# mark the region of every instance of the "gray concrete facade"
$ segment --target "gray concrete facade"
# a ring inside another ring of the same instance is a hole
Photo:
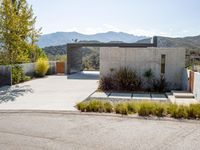
[[[67,55],[67,62],[66,69],[65,69],[67,74],[75,73],[78,72],[82,71],[82,52],[81,47],[75,47],[71,48],[68,48]]]
[[[112,69],[113,70],[117,70],[121,68],[119,67],[127,67],[134,70],[142,77],[145,72],[151,68],[154,73],[155,78],[160,78],[161,72],[161,55],[165,55],[166,56],[165,67],[165,76],[166,80],[169,84],[169,88],[172,90],[173,89],[181,89],[182,87],[182,74],[185,67],[185,52],[186,52],[184,48],[159,48],[155,47],[139,48],[134,48],[128,47],[130,48],[118,47],[101,47],[100,50],[100,75],[102,76],[106,76],[110,74]]]
[[[110,48],[114,47],[123,48],[142,48],[153,47],[157,47],[157,37],[153,37],[152,39],[152,43],[111,43],[113,42],[109,43],[93,42],[88,42],[72,43],[68,43],[67,46],[67,61],[66,70],[67,74],[70,74],[79,72],[83,70],[82,65],[82,49],[80,48],[87,47],[97,47],[102,48],[100,47]]]

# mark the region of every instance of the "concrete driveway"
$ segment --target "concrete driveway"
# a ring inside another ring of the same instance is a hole
[[[65,110],[72,111],[76,110],[74,107],[77,103],[85,99],[97,89],[99,76],[98,72],[83,72],[67,76],[62,75],[58,76],[49,76],[41,79],[37,79],[14,86],[10,87],[4,87],[0,89],[0,110],[7,110],[5,109],[14,110]]]
[[[200,123],[188,123],[176,121],[159,121],[128,118],[107,116],[85,115],[79,115],[78,113],[72,114],[31,113],[5,113],[7,114],[0,113],[0,149],[5,150],[71,150],[142,150],[200,150]]]

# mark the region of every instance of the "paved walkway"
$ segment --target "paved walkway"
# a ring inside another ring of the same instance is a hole
[[[167,102],[168,100],[168,99],[165,94],[161,94],[149,93],[120,93],[110,92],[112,93],[108,92],[107,93],[103,92],[94,92],[96,93],[92,94],[90,98],[93,99],[108,99],[112,101],[127,100],[147,100],[154,101]]]
[[[0,149],[5,150],[56,150],[122,150],[199,150],[200,146],[200,123],[187,123],[175,121],[158,121],[138,119],[134,119],[119,117],[82,115],[62,114],[52,114],[22,113],[4,114],[0,113]]]
[[[85,73],[80,73],[68,76],[50,76],[41,79],[37,79],[17,85],[16,86],[0,88],[0,110],[7,110],[5,109],[16,110],[24,109],[33,110],[67,110],[72,111],[76,110],[74,107],[77,103],[85,99],[97,89],[98,83],[97,83],[99,76],[98,72],[89,72]]]

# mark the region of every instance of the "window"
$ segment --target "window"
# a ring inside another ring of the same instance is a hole
[[[165,74],[165,67],[166,63],[165,65],[166,59],[166,55],[162,54],[161,57],[161,74]]]

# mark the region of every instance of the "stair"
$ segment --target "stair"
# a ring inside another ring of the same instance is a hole
[[[198,103],[198,102],[195,98],[194,94],[187,91],[173,91],[170,93],[166,93],[167,96],[169,100],[173,103],[175,103],[181,105],[188,105],[196,103]]]
[[[192,99],[196,98],[195,97],[193,93],[190,93],[186,91],[172,91],[172,92],[175,97],[176,98],[189,99],[191,98]]]

